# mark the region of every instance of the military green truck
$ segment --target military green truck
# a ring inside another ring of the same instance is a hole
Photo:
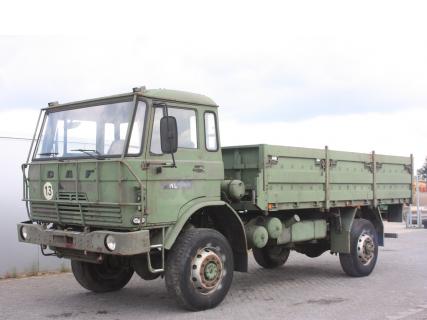
[[[248,256],[251,250],[257,264],[265,268],[278,268],[286,262],[291,250],[314,258],[327,251],[338,256],[344,272],[353,277],[368,276],[377,262],[378,247],[384,244],[383,218],[393,221],[402,221],[402,206],[410,203],[412,198],[413,158],[334,151],[327,149],[313,149],[265,145],[254,145],[220,148],[217,103],[205,96],[186,92],[162,89],[150,90],[140,87],[127,94],[62,104],[54,102],[41,110],[27,162],[22,165],[24,199],[30,220],[17,224],[19,241],[39,245],[43,254],[71,259],[72,272],[80,285],[93,292],[107,292],[122,289],[136,272],[143,280],[165,277],[167,290],[181,306],[191,310],[200,310],[215,307],[224,299],[231,285],[234,271],[244,272],[248,271]]]

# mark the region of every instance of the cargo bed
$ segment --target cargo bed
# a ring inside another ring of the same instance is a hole
[[[226,179],[239,179],[245,183],[247,194],[243,200],[253,204],[260,209],[272,211],[317,208],[329,209],[335,207],[358,206],[374,206],[396,204],[410,204],[412,197],[413,157],[405,157],[378,155],[373,152],[368,154],[338,151],[323,149],[314,149],[268,145],[258,145],[227,147],[222,148],[223,159]]]

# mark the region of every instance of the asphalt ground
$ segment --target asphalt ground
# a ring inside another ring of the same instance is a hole
[[[375,271],[367,278],[350,278],[342,272],[338,258],[327,253],[318,258],[312,259],[293,252],[285,266],[274,270],[266,270],[256,265],[251,256],[249,273],[235,273],[233,284],[227,297],[216,309],[200,312],[190,312],[180,309],[168,295],[163,280],[144,281],[135,276],[127,286],[119,292],[103,294],[94,294],[81,288],[70,273],[20,279],[0,280],[0,319],[162,319],[341,319],[410,319],[416,320],[427,319],[427,230],[404,230],[402,224],[387,224],[386,232],[399,232],[398,239],[386,239],[386,246],[380,249],[378,262]]]

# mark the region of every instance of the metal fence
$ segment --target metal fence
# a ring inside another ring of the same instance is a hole
[[[427,192],[420,192],[420,188],[419,177],[417,176],[415,180],[415,203],[411,206],[409,206],[406,215],[406,226],[409,228],[420,228],[427,227]]]

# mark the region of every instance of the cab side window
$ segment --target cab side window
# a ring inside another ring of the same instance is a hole
[[[197,133],[197,127],[196,114],[195,110],[187,109],[174,108],[168,107],[168,115],[175,117],[177,121],[178,137],[178,148],[196,149],[198,148]],[[153,128],[150,151],[155,154],[162,154],[161,150],[160,139],[160,120],[163,116],[164,112],[163,108],[155,108],[155,112]]]
[[[216,119],[215,114],[212,112],[207,112],[204,114],[205,134],[205,141],[206,149],[209,151],[217,151],[218,149],[218,141],[217,134]]]

